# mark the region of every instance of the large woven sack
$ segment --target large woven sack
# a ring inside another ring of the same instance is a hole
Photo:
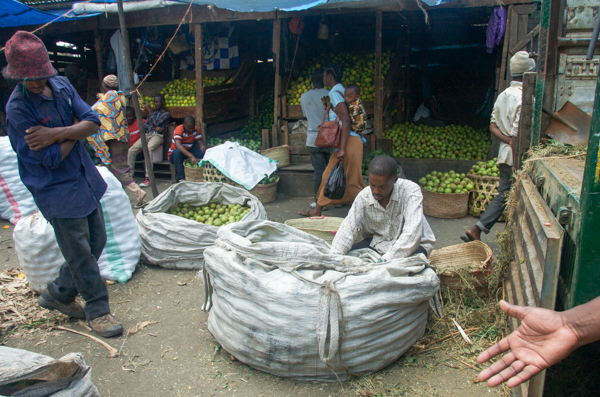
[[[100,202],[102,206],[107,236],[107,242],[98,262],[100,273],[103,278],[124,283],[130,279],[139,261],[141,250],[141,243],[137,223],[133,215],[130,202],[120,183],[113,174],[104,167],[97,167],[108,186],[104,195]],[[13,238],[20,265],[28,279],[30,288],[39,293],[43,292],[47,283],[53,280],[58,274],[60,268],[65,260],[58,246],[53,228],[37,210],[35,213],[21,220],[15,227],[13,234]]]
[[[32,196],[30,192],[21,181],[18,168],[17,156],[12,147],[9,138],[5,137],[0,137],[0,218],[9,220],[11,223],[15,224],[21,219],[33,213],[37,208]]]
[[[379,255],[371,249],[356,250],[345,256],[331,254],[331,246],[323,240],[286,225],[267,221],[233,223],[221,228],[214,246],[205,250],[205,279],[206,299],[203,309],[209,310],[208,329],[223,348],[241,361],[255,368],[275,375],[305,380],[333,381],[349,379],[354,374],[377,371],[395,361],[423,336],[427,320],[428,302],[439,288],[439,280],[423,255],[381,263],[377,263]]]
[[[7,396],[40,396],[63,397],[101,397],[91,378],[91,367],[87,366],[80,353],[71,353],[59,359],[55,360],[50,357],[29,351],[0,346],[0,395]]]
[[[243,220],[266,220],[267,216],[262,203],[245,189],[221,183],[198,183],[184,181],[172,186],[157,197],[143,209],[139,211],[136,217],[142,242],[142,254],[146,261],[152,264],[171,269],[202,269],[204,262],[203,254],[205,249],[213,245],[217,237],[218,227],[203,224],[171,214],[165,213],[173,206],[179,203],[187,203],[191,206],[202,206],[209,203],[232,204],[242,204],[250,207],[250,212],[244,216]]]

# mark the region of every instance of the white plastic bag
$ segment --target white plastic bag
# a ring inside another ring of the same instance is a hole
[[[354,251],[346,256],[330,254],[330,245],[323,240],[286,225],[265,221],[234,223],[221,228],[214,246],[205,250],[205,281],[206,295],[205,310],[210,309],[208,329],[224,349],[241,361],[255,368],[275,375],[306,380],[332,381],[349,379],[350,375],[376,371],[395,361],[423,336],[427,322],[428,302],[438,290],[439,280],[423,255],[376,264],[379,255],[368,249]]]
[[[250,212],[244,216],[243,220],[263,220],[267,219],[266,213],[262,204],[257,198],[244,189],[221,183],[197,183],[184,181],[172,186],[150,202],[148,206],[139,211],[136,217],[142,242],[142,254],[149,263],[171,269],[202,269],[204,261],[203,253],[206,248],[212,246],[217,236],[218,227],[203,224],[174,215],[166,213],[172,206],[178,203],[187,203],[194,206],[201,206],[209,203],[232,204],[242,204],[250,207]]]
[[[107,184],[107,190],[100,202],[103,210],[107,237],[107,242],[98,262],[100,273],[103,278],[124,283],[130,279],[139,261],[141,250],[141,243],[137,223],[133,215],[130,202],[119,181],[104,167],[98,167],[99,171]],[[30,288],[39,293],[43,292],[47,284],[56,278],[61,267],[65,260],[58,246],[53,228],[46,220],[38,210],[35,213],[21,220],[15,227],[13,234],[13,238],[20,265],[28,279]]]
[[[21,181],[18,168],[17,156],[10,143],[9,137],[0,137],[0,218],[7,219],[15,225],[21,219],[33,213],[37,208],[32,196],[30,192]]]
[[[235,142],[226,141],[225,143],[208,149],[199,165],[200,167],[205,162],[210,163],[231,180],[242,185],[248,190],[252,190],[266,175],[270,175],[276,171],[278,161],[270,159],[255,152]]]
[[[91,367],[87,366],[80,353],[71,353],[57,360],[47,356],[24,350],[0,346],[0,395],[23,396],[81,397],[101,397],[91,378]],[[36,382],[31,385],[26,385],[26,380],[32,380],[43,379],[43,382]],[[14,386],[20,382],[24,385],[19,388]]]

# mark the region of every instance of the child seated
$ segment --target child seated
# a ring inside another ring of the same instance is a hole
[[[344,99],[349,109],[349,113],[352,125],[351,130],[356,133],[361,133],[365,130],[366,124],[366,113],[363,107],[362,102],[360,98],[360,87],[356,84],[350,84],[345,88],[345,92]]]

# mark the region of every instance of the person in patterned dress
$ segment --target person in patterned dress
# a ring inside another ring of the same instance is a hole
[[[121,183],[123,187],[133,192],[137,200],[136,208],[143,206],[146,194],[133,179],[127,159],[129,147],[129,133],[125,113],[126,105],[125,98],[122,92],[118,91],[118,78],[114,75],[107,75],[101,83],[102,94],[98,94],[98,101],[92,106],[92,110],[97,114],[101,122],[99,132],[87,138],[88,142],[102,162]]]
[[[356,133],[361,133],[365,130],[366,126],[366,113],[363,106],[362,102],[360,98],[360,87],[356,84],[351,84],[346,87],[344,95],[344,100],[348,106],[350,118],[352,125],[351,130]]]

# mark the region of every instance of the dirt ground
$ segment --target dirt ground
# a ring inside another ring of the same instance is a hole
[[[131,280],[124,285],[114,284],[109,286],[111,310],[127,329],[147,320],[156,321],[130,337],[104,340],[121,352],[118,358],[108,358],[108,351],[98,343],[86,337],[64,331],[21,328],[7,339],[6,346],[30,350],[57,358],[72,352],[80,352],[91,367],[93,381],[103,396],[241,396],[305,396],[316,397],[339,396],[504,396],[506,391],[500,388],[490,389],[486,384],[474,383],[478,372],[464,363],[456,361],[450,356],[455,348],[442,349],[411,357],[404,356],[383,370],[344,383],[314,383],[281,378],[255,370],[236,360],[222,349],[206,328],[207,314],[200,309],[205,297],[202,282],[195,271],[166,270],[158,267],[139,265]],[[476,222],[475,218],[468,217],[458,220],[428,219],[437,238],[436,248],[460,243],[459,236]],[[279,222],[296,217],[296,211],[307,207],[311,200],[307,198],[280,198],[264,206],[270,219]],[[14,226],[0,219],[0,271],[19,266],[11,236]],[[499,223],[485,239],[495,249],[495,233],[504,229],[504,223]],[[345,216],[348,207],[325,212],[325,216]],[[73,330],[88,333],[81,325],[71,320],[65,325]],[[161,181],[160,190],[164,190],[168,185]],[[468,364],[474,365],[474,355]]]

